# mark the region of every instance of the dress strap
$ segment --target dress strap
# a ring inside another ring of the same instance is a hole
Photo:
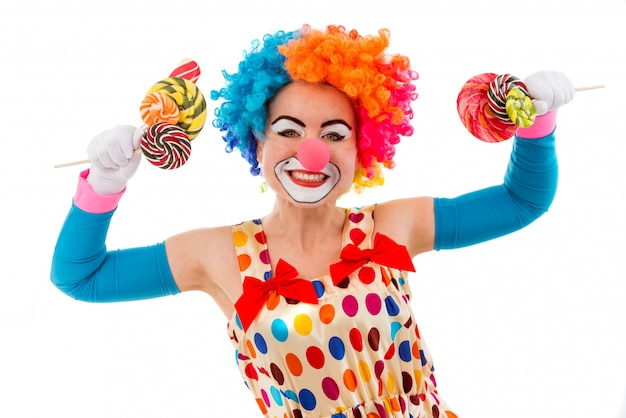
[[[241,279],[243,281],[248,276],[256,278],[260,280],[268,280],[272,275],[269,253],[265,236],[260,219],[256,219],[243,222],[232,226],[233,240],[237,256]]]
[[[349,244],[353,244],[362,249],[367,249],[372,247],[373,243],[374,218],[373,215],[375,205],[370,205],[358,208],[351,208],[347,210],[346,220],[342,242],[342,248]]]

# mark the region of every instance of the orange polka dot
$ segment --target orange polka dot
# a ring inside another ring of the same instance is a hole
[[[241,231],[236,231],[234,232],[233,233],[233,237],[234,245],[238,247],[241,247],[245,246],[248,241],[248,236],[245,232]]]
[[[321,322],[325,324],[329,324],[333,321],[335,314],[335,310],[333,305],[329,304],[324,304],[326,305],[321,306],[319,310],[319,317]]]
[[[291,353],[290,353],[286,355],[285,361],[290,372],[295,376],[299,376],[301,375],[303,370],[301,362],[297,356]]]
[[[457,415],[450,411],[446,410],[445,412],[448,418],[458,418]]]
[[[251,258],[249,255],[245,254],[240,254],[242,255],[238,255],[238,261],[239,267],[241,272],[245,271],[251,264]]]
[[[367,418],[380,418],[380,415],[376,413],[368,413],[367,416]]]
[[[379,269],[381,270],[383,282],[387,287],[391,282],[391,281],[387,273],[387,270],[384,268]]]
[[[271,310],[275,309],[278,305],[280,301],[280,297],[276,292],[273,292],[269,293],[268,298],[266,302],[267,310]]]
[[[390,399],[390,408],[394,411],[401,411],[401,406],[397,398],[396,399],[395,397]]]
[[[414,358],[419,358],[421,357],[420,352],[420,348],[417,341],[413,343],[412,348],[412,354]]]
[[[349,391],[353,392],[356,390],[357,386],[357,378],[355,374],[352,370],[348,369],[343,373],[343,381],[345,386]]]
[[[256,398],[257,405],[258,405],[263,415],[264,413],[264,416],[267,412],[267,409],[264,402],[261,398]]]
[[[256,358],[256,351],[251,341],[247,339],[246,344],[251,358]]]

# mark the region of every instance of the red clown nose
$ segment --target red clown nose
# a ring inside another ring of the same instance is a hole
[[[322,140],[315,138],[302,141],[297,152],[297,157],[299,161],[306,170],[313,172],[319,172],[328,164],[330,157],[330,151],[327,145]]]

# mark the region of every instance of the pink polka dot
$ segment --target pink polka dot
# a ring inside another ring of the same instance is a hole
[[[270,262],[269,253],[267,249],[262,251],[261,251],[259,255],[259,259],[265,264],[270,264]]]
[[[342,303],[342,307],[346,315],[350,316],[348,317],[353,317],[357,314],[358,310],[358,302],[356,298],[352,295],[348,295],[343,299]]]
[[[322,382],[322,389],[324,393],[329,399],[333,400],[337,400],[339,397],[339,388],[335,380],[330,377],[325,377]]]
[[[378,315],[378,313],[380,313],[382,306],[382,302],[380,296],[375,293],[371,293],[366,296],[365,301],[366,307],[369,313],[374,316]]]
[[[374,367],[375,375],[377,379],[380,379],[384,370],[385,365],[383,361],[382,360],[378,360],[375,364]]]

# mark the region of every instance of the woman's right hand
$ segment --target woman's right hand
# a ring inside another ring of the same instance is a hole
[[[142,158],[139,148],[140,141],[145,129],[127,125],[121,125],[105,131],[92,139],[87,149],[87,154],[91,167],[87,180],[95,192],[102,195],[115,194],[124,190],[128,181],[135,173]]]

